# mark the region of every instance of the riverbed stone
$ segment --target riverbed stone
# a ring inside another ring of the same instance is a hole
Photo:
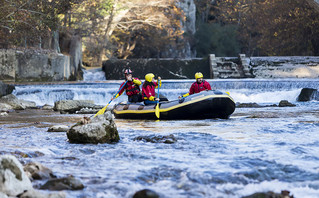
[[[22,104],[20,103],[19,99],[15,96],[11,94],[5,96],[1,98],[0,99],[0,103],[5,103],[11,106],[13,106],[11,107],[15,110],[23,110],[27,108]]]
[[[48,132],[66,132],[71,128],[69,126],[63,125],[55,125],[53,126],[48,128]]]
[[[31,101],[29,101],[18,99],[20,100],[18,100],[20,104],[24,106],[25,108],[30,109],[38,109],[38,107],[37,107],[35,102]]]
[[[141,190],[137,192],[133,195],[133,198],[157,198],[161,197],[154,191],[149,189],[144,189],[142,190]]]
[[[236,104],[236,108],[258,108],[262,107],[262,106],[256,103],[241,103],[237,102]]]
[[[103,114],[95,117],[91,119],[85,117],[82,119],[76,124],[71,127],[67,132],[67,136],[71,144],[72,143],[95,143],[93,144],[102,143],[109,143],[118,142],[120,138],[118,133],[117,128],[110,111],[108,111]]]
[[[38,180],[47,179],[56,178],[56,177],[50,169],[37,162],[30,162],[24,166],[24,170],[31,180]]]
[[[29,190],[33,189],[31,182],[24,171],[22,165],[17,159],[16,157],[8,155],[2,155],[4,156],[0,156],[0,191],[4,193],[9,196],[15,196],[19,194],[24,192],[25,190]]]
[[[40,191],[33,190],[29,190],[24,192],[23,193],[18,195],[19,198],[65,198],[66,196],[64,192],[51,193],[45,194],[40,192]]]
[[[81,181],[77,179],[72,176],[68,176],[68,177],[53,179],[48,180],[45,184],[40,187],[40,189],[52,190],[56,191],[67,190],[80,190],[84,188],[84,186],[81,182]]]
[[[281,100],[279,103],[279,107],[295,107],[296,105],[291,103],[286,100]]]
[[[53,110],[58,111],[60,111],[60,113],[72,113],[72,114],[76,112],[77,111],[81,110],[83,108],[92,108],[95,106],[94,101],[90,100],[63,100],[55,102]]]
[[[42,106],[42,110],[53,110],[53,106],[48,104],[46,104]]]
[[[13,109],[14,108],[10,105],[6,103],[0,103],[0,112],[6,112]]]
[[[286,190],[282,190],[284,191],[281,191],[281,193],[276,193],[271,191],[267,192],[258,192],[251,195],[242,197],[243,198],[292,198],[295,196],[291,195],[290,196],[290,192]]]
[[[7,117],[9,114],[6,112],[1,112],[0,110],[0,117]]]
[[[139,136],[133,139],[135,141],[142,141],[154,143],[159,143],[172,144],[177,142],[177,140],[173,134],[171,134],[167,136],[154,135],[146,136]]]
[[[80,110],[75,113],[77,114],[96,114],[99,110],[103,108],[105,106],[100,105],[96,105],[92,108],[86,108],[88,107],[83,108]],[[111,110],[110,108],[107,110]]]

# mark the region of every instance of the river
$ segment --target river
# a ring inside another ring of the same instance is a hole
[[[236,102],[245,103],[255,102],[261,105],[278,104],[282,99],[294,103],[297,107],[239,108],[226,120],[219,119],[170,121],[127,120],[115,119],[121,140],[115,144],[69,144],[65,133],[47,133],[47,127],[38,127],[34,124],[28,125],[20,121],[0,125],[0,152],[21,152],[29,154],[29,158],[21,158],[22,161],[37,161],[50,168],[59,176],[71,174],[82,181],[87,188],[80,191],[66,191],[68,197],[130,198],[137,191],[147,188],[155,191],[165,198],[204,197],[222,197],[237,198],[259,192],[289,190],[296,198],[310,198],[319,197],[319,102],[315,100],[308,102],[295,102],[302,88],[319,88],[319,79],[283,79],[269,80],[247,79],[237,79],[233,80],[208,80],[214,89],[228,91]],[[40,106],[46,104],[54,105],[54,101],[65,99],[91,99],[97,104],[105,105],[117,90],[121,81],[104,81],[90,81],[66,84],[40,85],[18,85],[14,93],[18,98],[34,101]],[[163,80],[163,86],[160,91],[171,100],[186,92],[193,80]],[[177,140],[174,144],[156,143],[134,140],[138,137],[159,137],[173,135]],[[53,114],[44,116],[53,116],[61,118],[61,123],[71,124],[82,115],[67,115]],[[125,95],[118,98],[116,102],[127,100]],[[47,125],[53,124],[48,120]],[[38,156],[34,153],[43,153]]]

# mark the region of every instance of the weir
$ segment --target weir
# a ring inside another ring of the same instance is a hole
[[[276,79],[272,80],[250,79],[213,80],[209,79],[208,81],[211,85],[213,89],[219,90],[224,92],[228,91],[235,101],[236,102],[247,102],[270,103],[278,102],[281,100],[286,100],[295,101],[302,88],[312,88],[317,89],[319,86],[319,79]],[[40,106],[46,104],[53,105],[55,101],[64,100],[92,100],[97,104],[102,105],[106,104],[117,91],[123,81],[84,82],[65,84],[54,84],[46,85],[42,84],[34,85],[16,85],[16,88],[13,93],[15,95],[20,99],[22,99],[36,102],[36,104]],[[170,100],[175,100],[181,95],[187,93],[191,85],[195,81],[191,80],[163,80],[162,88],[160,89],[160,93],[166,96]],[[124,94],[115,101],[112,104],[127,100],[127,96]]]

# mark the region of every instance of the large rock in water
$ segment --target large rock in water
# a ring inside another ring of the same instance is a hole
[[[297,99],[297,101],[303,102],[305,101],[309,101],[313,99],[314,99],[315,96],[317,92],[317,89],[307,88],[303,88]]]
[[[3,103],[12,106],[13,109],[18,110],[23,110],[27,108],[36,108],[36,103],[31,101],[27,101],[20,99],[18,99],[15,95],[11,94],[4,96],[1,98],[0,99],[0,103]]]
[[[79,122],[70,128],[67,132],[67,136],[70,142],[73,143],[95,143],[93,144],[102,143],[107,143],[118,142],[120,138],[118,133],[117,128],[110,111],[108,111],[102,115],[99,115],[95,117],[91,120],[85,119]]]
[[[63,100],[55,102],[53,110],[54,109],[55,111],[59,111],[62,113],[75,113],[75,112],[87,107],[88,108],[94,108],[95,104],[94,105],[94,101],[90,100]]]
[[[20,162],[15,158],[17,157],[6,155],[2,155],[4,156],[0,156],[0,192],[2,192],[8,195],[9,196],[14,196],[14,197],[21,193],[22,193],[27,190],[32,190],[33,188],[31,182],[24,171],[22,166]]]

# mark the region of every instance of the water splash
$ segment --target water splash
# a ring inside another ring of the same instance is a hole
[[[86,70],[82,71],[84,72],[83,77],[83,81],[102,81],[106,80],[105,76],[105,72],[101,70],[103,69],[101,68],[97,68],[99,69],[94,69]]]

